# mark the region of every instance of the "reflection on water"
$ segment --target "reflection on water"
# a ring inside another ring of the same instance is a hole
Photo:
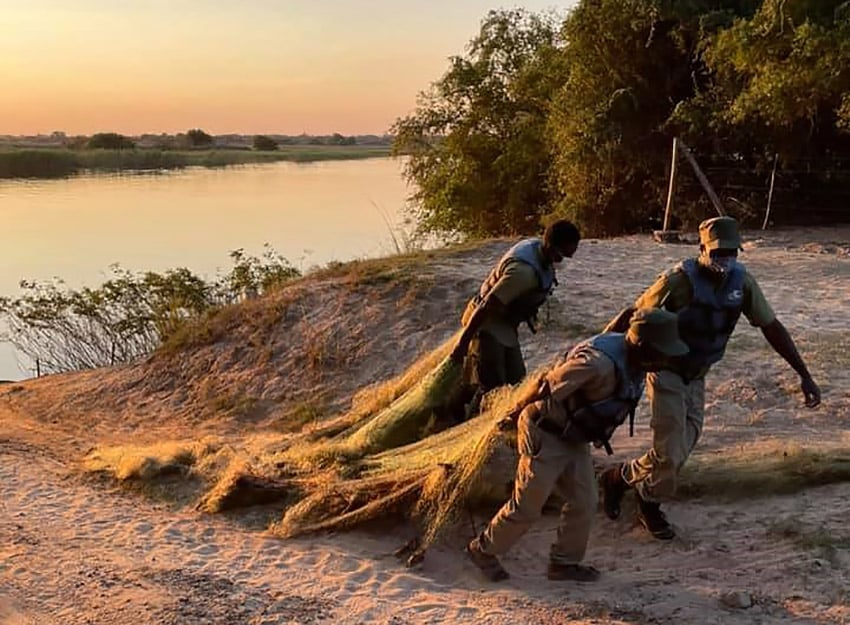
[[[229,265],[228,251],[243,247],[248,254],[260,255],[265,242],[299,268],[393,252],[392,232],[402,228],[402,210],[409,190],[400,176],[400,161],[382,158],[356,161],[332,161],[306,164],[284,163],[221,169],[193,169],[158,175],[90,176],[53,181],[0,181],[0,243],[4,258],[0,272],[0,295],[16,295],[20,279],[46,280],[55,276],[63,278],[72,288],[101,284],[111,263],[135,271],[185,267],[208,278]],[[0,380],[27,377],[17,366],[10,348],[6,345],[0,353]]]

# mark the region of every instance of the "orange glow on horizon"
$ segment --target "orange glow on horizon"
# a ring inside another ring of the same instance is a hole
[[[70,135],[112,131],[129,134],[181,132],[198,126],[211,133],[354,134],[384,134],[396,118],[414,110],[417,95],[446,70],[448,56],[462,53],[466,42],[475,34],[482,17],[496,5],[483,0],[414,2],[410,0],[324,0],[320,3],[303,0],[246,0],[238,4],[219,0],[147,0],[143,3],[121,3],[108,0],[80,0],[76,4],[55,0],[31,0],[25,4],[10,0],[0,0],[4,26],[0,44],[0,134],[20,135],[63,131]],[[521,3],[533,11],[551,7],[551,1]]]

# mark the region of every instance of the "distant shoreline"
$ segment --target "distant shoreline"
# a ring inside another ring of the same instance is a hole
[[[142,148],[119,150],[73,150],[61,148],[0,148],[0,179],[41,179],[62,178],[89,173],[111,173],[125,171],[150,171],[180,169],[193,166],[208,167],[224,167],[234,165],[267,163],[285,161],[302,163],[332,160],[355,160],[390,156],[391,148],[385,145],[369,146],[284,146],[272,151],[261,151],[245,149],[167,150],[151,148]]]

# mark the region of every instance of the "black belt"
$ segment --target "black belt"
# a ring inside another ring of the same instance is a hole
[[[573,443],[580,442],[567,437],[567,430],[574,429],[570,427],[563,428],[554,422],[546,418],[541,411],[536,416],[532,418],[532,423],[541,430],[553,435],[558,438],[569,443]],[[603,447],[608,455],[612,455],[613,451],[608,440],[600,443],[593,443],[597,447]],[[592,443],[585,436],[581,436],[581,442]]]

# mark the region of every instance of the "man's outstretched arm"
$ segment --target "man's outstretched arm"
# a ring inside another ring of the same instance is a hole
[[[801,387],[805,400],[805,405],[810,408],[817,406],[821,400],[820,389],[814,381],[796,347],[795,343],[785,327],[778,319],[774,320],[761,328],[764,337],[774,350],[797,372],[801,379]]]

